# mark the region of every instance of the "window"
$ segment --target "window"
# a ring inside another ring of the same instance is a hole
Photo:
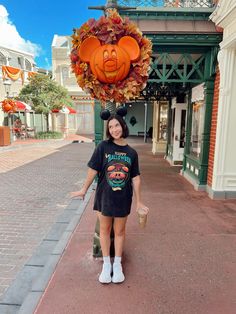
[[[174,135],[175,119],[175,109],[174,107],[171,111],[171,131],[170,144],[173,145],[174,143]]]
[[[32,69],[31,63],[26,59],[25,60],[25,68],[27,71],[31,71]]]
[[[6,65],[6,58],[1,52],[0,55],[0,65]]]
[[[159,125],[159,140],[166,141],[167,139],[167,124],[168,108],[168,104],[166,103],[161,103],[160,101],[160,113],[159,118],[160,116]]]
[[[23,69],[23,62],[21,61],[23,61],[22,58],[23,57],[17,57],[18,66],[16,67]]]
[[[197,101],[193,103],[192,125],[191,132],[190,152],[192,154],[196,157],[199,158],[201,151],[202,136],[203,132],[205,115],[205,103],[202,99],[201,101]]]
[[[185,130],[186,124],[185,126],[186,122],[186,110],[181,110],[181,117],[180,132],[180,141],[179,146],[180,148],[184,148],[185,144]]]
[[[63,80],[69,78],[69,69],[67,67],[63,67],[62,70],[62,74]]]
[[[19,68],[19,65],[18,60],[16,56],[12,56],[12,58],[10,60],[9,65],[13,67]]]

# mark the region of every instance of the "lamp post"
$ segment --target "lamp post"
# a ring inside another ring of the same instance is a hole
[[[3,84],[5,88],[6,98],[10,98],[9,97],[11,86],[12,83],[10,79],[5,79],[3,82]]]
[[[10,93],[11,85],[12,83],[10,79],[5,79],[3,82],[3,83],[5,90],[6,96],[4,97],[9,98],[10,98]],[[12,144],[13,139],[12,132],[12,128],[11,113],[8,113],[8,125],[10,129],[10,140]]]

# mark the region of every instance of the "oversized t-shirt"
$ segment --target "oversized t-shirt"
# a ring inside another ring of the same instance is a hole
[[[115,144],[115,143],[109,140],[107,141],[103,141],[97,146],[87,166],[97,171],[98,171],[98,181],[94,204],[94,210],[100,211],[104,216],[119,217],[126,217],[130,212],[133,192],[132,183],[132,178],[140,174],[137,152],[128,145],[123,146]]]

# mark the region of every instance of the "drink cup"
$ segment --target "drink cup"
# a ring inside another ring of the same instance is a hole
[[[141,228],[145,228],[147,221],[147,211],[145,211],[145,210],[141,208],[142,209],[138,209],[138,212],[139,224]]]

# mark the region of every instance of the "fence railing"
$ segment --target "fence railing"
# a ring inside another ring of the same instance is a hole
[[[121,0],[117,1],[119,5],[125,6],[148,7],[162,7],[191,8],[201,7],[210,8],[214,7],[214,6],[216,2],[215,0]]]

